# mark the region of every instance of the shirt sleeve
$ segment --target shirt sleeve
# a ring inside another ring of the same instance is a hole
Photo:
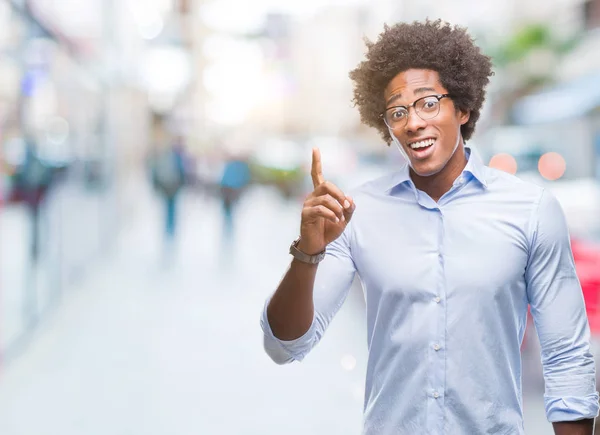
[[[526,272],[527,294],[532,314],[540,342],[542,363],[545,382],[545,393],[544,397],[546,414],[549,422],[571,421],[594,418],[598,415],[598,395],[596,388],[594,359],[590,351],[590,331],[581,287],[576,273],[565,216],[557,200],[548,191],[543,191],[532,220],[529,258]]]
[[[267,316],[267,307],[272,295],[265,303],[261,319],[261,325],[264,335],[264,349],[273,361],[279,364],[284,364],[296,361],[300,361],[313,349],[323,336],[328,326],[345,301],[351,287],[356,270],[351,254],[348,235],[350,228],[349,225],[339,238],[327,246],[325,257],[318,266],[313,293],[314,312],[312,324],[309,329],[303,336],[291,341],[280,340],[274,336],[270,327]]]

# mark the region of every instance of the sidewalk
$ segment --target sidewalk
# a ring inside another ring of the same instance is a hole
[[[40,231],[39,258],[36,265],[30,257],[30,249],[32,242],[32,220],[26,205],[22,203],[2,204],[0,211],[0,354],[9,351],[26,332],[29,317],[44,317],[50,306],[60,299],[63,290],[75,283],[77,278],[82,276],[86,265],[98,255],[102,244],[101,238],[102,231],[106,226],[107,213],[104,209],[106,195],[90,192],[75,183],[66,182],[56,187],[46,200],[40,214]]]
[[[27,352],[6,369],[0,382],[0,432],[4,435],[58,434],[62,435],[125,434],[139,435],[194,434],[360,434],[363,383],[366,346],[359,298],[349,301],[319,348],[302,365],[276,367],[263,352],[259,316],[265,299],[284,271],[288,258],[276,253],[285,249],[296,226],[296,209],[279,203],[267,194],[261,193],[256,211],[247,203],[241,221],[253,232],[241,227],[231,251],[220,247],[219,205],[213,201],[187,201],[182,231],[185,235],[176,261],[169,267],[162,265],[153,210],[145,210],[146,217],[125,233],[116,256],[100,264],[83,286],[67,295],[63,304],[43,326]],[[356,368],[349,371],[342,368],[341,361],[346,354],[356,357]],[[267,222],[256,224],[267,214]]]

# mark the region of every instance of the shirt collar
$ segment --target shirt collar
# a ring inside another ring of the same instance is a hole
[[[468,157],[468,161],[466,166],[463,172],[467,172],[471,174],[484,188],[487,188],[488,184],[486,176],[485,166],[477,149],[465,145],[465,151]]]
[[[477,150],[470,146],[465,145],[465,152],[468,160],[463,172],[471,174],[484,188],[487,188],[487,183],[485,171],[485,166]],[[405,163],[400,170],[392,175],[390,182],[388,186],[388,191],[401,184],[408,182],[412,183],[410,176],[410,169],[408,163]]]

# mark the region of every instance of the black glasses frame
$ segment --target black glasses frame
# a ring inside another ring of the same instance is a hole
[[[445,94],[439,94],[429,95],[421,97],[414,101],[410,104],[406,106],[401,105],[393,106],[386,108],[384,112],[380,114],[380,117],[383,118],[385,124],[390,128],[395,129],[389,125],[387,121],[386,114],[389,110],[393,109],[402,108],[406,109],[408,115],[410,112],[410,108],[415,106],[419,102],[425,99],[434,97],[440,102],[444,98],[449,98],[452,96],[447,93]],[[421,119],[426,120],[435,118],[439,113],[439,109],[436,114],[430,118],[423,118],[415,108],[415,112]],[[404,126],[408,120],[408,116],[407,116],[404,122]]]

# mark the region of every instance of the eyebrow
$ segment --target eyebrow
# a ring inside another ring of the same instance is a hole
[[[414,94],[421,94],[425,92],[435,92],[437,91],[433,88],[429,87],[420,87],[422,88],[417,88],[414,92]],[[386,104],[386,106],[388,106],[393,103],[394,103],[402,97],[402,93],[398,93],[391,96],[388,100]]]

